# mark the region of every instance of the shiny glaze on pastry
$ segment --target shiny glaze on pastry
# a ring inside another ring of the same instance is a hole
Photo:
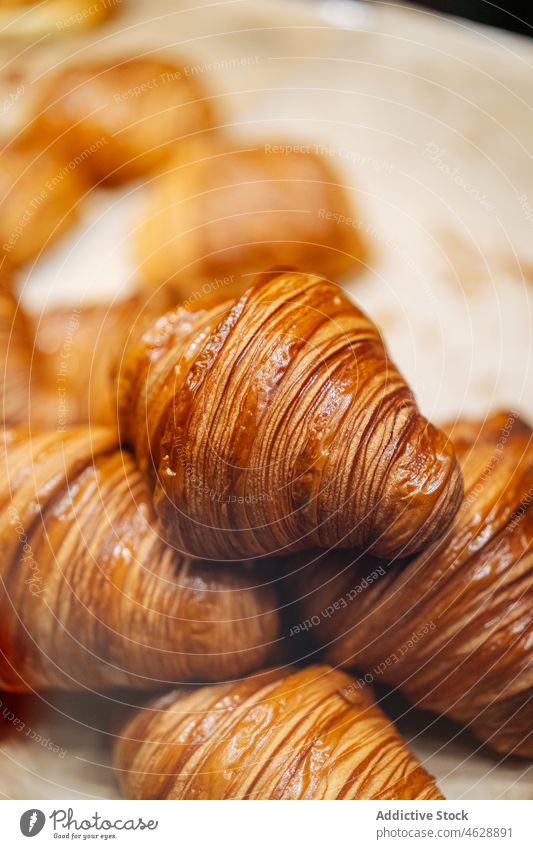
[[[368,692],[356,691],[352,677],[326,666],[311,666],[304,669],[273,670],[248,677],[240,682],[205,687],[189,694],[178,691],[169,693],[135,715],[122,731],[115,750],[115,762],[120,772],[121,789],[126,799],[371,799],[432,800],[442,798],[432,779],[405,746],[397,731],[373,702]]]
[[[167,536],[177,547],[194,555],[222,559],[281,554],[313,547],[367,548],[380,555],[399,556],[421,548],[442,534],[458,509],[462,495],[462,478],[450,441],[419,413],[412,393],[389,358],[376,326],[335,285],[321,278],[296,272],[263,275],[239,300],[179,309],[161,318],[126,351],[119,379],[119,415],[122,439],[133,446],[138,465],[152,480],[155,505]]]
[[[126,686],[154,690],[172,682],[221,680],[242,675],[268,662],[279,631],[276,597],[245,564],[212,565],[184,558],[163,542],[155,527],[148,493],[130,455],[119,449],[115,432],[107,428],[87,427],[29,435],[19,430],[4,432],[0,484],[0,541],[2,553],[0,593],[0,689],[22,691],[54,687],[72,689]]]
[[[533,435],[530,427],[513,414],[500,413],[479,421],[460,421],[449,429],[462,465],[465,482],[465,498],[455,520],[442,539],[405,564],[380,564],[367,557],[341,553],[305,555],[300,564],[289,564],[293,596],[298,599],[296,619],[311,622],[309,637],[323,649],[329,662],[359,669],[362,680],[384,680],[401,689],[415,705],[449,716],[468,725],[475,734],[498,751],[533,756]]]

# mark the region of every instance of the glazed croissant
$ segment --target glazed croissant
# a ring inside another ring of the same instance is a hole
[[[407,564],[387,566],[364,556],[338,554],[308,555],[302,563],[290,565],[293,598],[299,598],[296,631],[303,626],[331,663],[358,668],[361,672],[359,683],[384,680],[400,688],[415,705],[448,715],[468,725],[476,735],[498,751],[533,756],[533,636],[532,632],[533,580],[533,438],[531,429],[513,414],[497,414],[484,421],[460,422],[450,430],[463,468],[466,496],[456,519],[443,538]]]
[[[462,477],[449,440],[419,413],[412,394],[391,362],[376,327],[335,285],[318,277],[295,273],[265,275],[237,301],[178,309],[156,322],[126,353],[119,381],[119,415],[122,438],[133,446],[139,467],[151,477],[155,503],[167,537],[180,549],[197,556],[232,559],[331,546],[366,548],[380,555],[395,556],[419,549],[441,535],[458,509],[462,494]]]
[[[170,155],[175,153],[177,144],[214,126],[216,118],[212,103],[197,75],[163,57],[145,57],[108,59],[65,67],[47,78],[36,108],[36,117],[25,134],[27,138],[62,149],[66,159],[79,165],[92,183],[104,180],[110,185],[138,177],[159,168]]]
[[[163,285],[174,293],[177,299],[194,298],[216,291],[232,294],[250,286],[251,276],[273,266],[294,267],[336,279],[341,275],[362,270],[367,251],[361,235],[361,222],[339,177],[323,157],[316,154],[311,145],[275,143],[269,140],[252,143],[222,140],[192,144],[179,152],[179,156],[147,190],[147,198],[134,240],[140,282],[150,291]]]
[[[190,561],[166,546],[155,529],[148,493],[130,455],[118,448],[115,432],[104,428],[74,428],[62,434],[47,432],[29,437],[20,430],[6,431],[3,437],[3,472],[0,478],[0,543],[2,552],[0,594],[0,689],[22,691],[51,687],[74,689],[124,686],[155,689],[170,682],[222,680],[245,674],[268,661],[279,631],[276,595],[258,580],[257,573],[240,564],[214,565]]]
[[[352,677],[324,665],[284,671],[271,670],[235,683],[205,687],[189,694],[169,692],[133,717],[123,730],[116,746],[115,758],[124,797],[138,799],[442,799],[435,783],[405,747],[400,736],[366,692],[356,690]]]

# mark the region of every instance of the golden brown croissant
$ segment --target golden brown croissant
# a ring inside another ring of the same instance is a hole
[[[188,694],[177,691],[165,695],[135,715],[124,728],[114,753],[124,797],[139,799],[442,799],[434,781],[405,747],[400,736],[366,692],[356,690],[352,677],[324,665],[286,671],[270,670],[235,683],[205,687]]]
[[[76,428],[61,434],[52,431],[29,437],[19,430],[5,432],[3,440],[3,470],[0,480],[0,547],[2,552],[0,594],[0,688],[19,691],[47,687],[65,688],[127,686],[155,689],[168,682],[219,680],[243,674],[267,662],[279,631],[274,592],[259,583],[255,573],[238,564],[214,565],[187,560],[165,545],[152,525],[152,512],[146,489],[130,455],[119,450],[114,432],[104,428]]]
[[[180,159],[150,187],[142,219],[134,236],[141,281],[150,291],[161,285],[168,286],[179,298],[196,297],[215,291],[241,291],[250,284],[250,277],[273,266],[294,267],[333,278],[361,268],[367,252],[360,234],[360,221],[338,176],[325,159],[313,152],[311,145],[219,141],[211,144],[197,143],[180,152]]]
[[[462,476],[449,440],[419,413],[412,394],[390,360],[375,325],[335,285],[320,278],[295,272],[264,276],[237,301],[182,308],[163,317],[126,352],[119,383],[119,414],[122,437],[134,447],[139,466],[152,477],[156,508],[169,539],[181,549],[197,556],[232,559],[330,546],[368,548],[380,555],[394,556],[420,549],[441,535],[456,513],[462,496]]]
[[[461,421],[450,430],[463,468],[466,496],[456,519],[443,538],[401,568],[398,563],[389,568],[369,558],[339,553],[309,555],[300,565],[292,564],[290,583],[300,611],[292,634],[303,628],[317,644],[324,647],[327,661],[361,669],[360,687],[369,681],[386,681],[400,688],[415,705],[448,715],[468,725],[477,736],[499,751],[533,756],[533,508],[533,441],[531,429],[513,414],[497,414],[484,421]]]
[[[102,61],[65,67],[48,79],[37,107],[37,116],[26,134],[31,138],[59,145],[73,161],[77,161],[93,182],[104,180],[113,184],[142,175],[159,167],[176,148],[177,143],[213,127],[215,120],[213,107],[197,75],[187,73],[187,68],[178,66],[162,57],[137,57]]]
[[[33,259],[56,240],[76,220],[79,202],[86,188],[80,173],[56,154],[33,147],[12,147],[3,150],[0,155],[0,194],[2,214],[0,218],[0,253],[4,264],[15,268]]]

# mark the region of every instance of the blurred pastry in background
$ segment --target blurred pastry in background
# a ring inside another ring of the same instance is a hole
[[[204,140],[181,151],[179,159],[147,189],[142,221],[134,235],[140,286],[152,289],[163,286],[172,290],[178,298],[208,294],[219,287],[232,293],[249,285],[251,277],[271,267],[291,267],[336,279],[362,269],[366,255],[366,247],[361,235],[361,222],[341,178],[310,144],[213,140],[209,144]]]
[[[63,427],[84,423],[114,425],[116,420],[116,401],[115,380],[126,345],[134,332],[145,321],[152,320],[171,306],[157,295],[145,303],[137,295],[107,303],[96,303],[78,307],[66,306],[40,312],[31,316],[31,337],[34,341],[34,349],[44,365],[41,380],[47,399],[47,417],[33,415],[32,419],[46,425]]]
[[[71,162],[66,162],[54,153],[31,147],[6,148],[0,155],[0,202],[2,210],[0,221],[0,255],[4,266],[15,268],[35,258],[75,222],[78,214],[78,203],[87,188],[79,169]]]
[[[141,306],[135,298],[110,304],[97,304],[80,308],[64,307],[46,311],[35,317],[35,348],[44,357],[47,365],[46,384],[51,398],[57,400],[57,423],[64,426],[87,422],[111,425],[115,419],[114,383],[112,377],[112,368],[116,361],[120,362],[120,353]]]
[[[56,35],[61,36],[76,34],[80,31],[97,26],[114,14],[123,0],[47,0],[41,3],[34,0],[2,0],[0,7],[0,39],[12,38],[27,39]]]
[[[31,322],[19,305],[13,290],[11,278],[3,272],[0,281],[0,374],[2,402],[2,424],[9,426],[28,422],[31,378],[33,354],[33,338]]]
[[[79,161],[91,182],[113,184],[141,176],[161,166],[181,141],[213,127],[216,121],[216,115],[208,93],[195,76],[189,76],[185,69],[161,57],[142,57],[111,60],[69,66],[47,77],[36,106],[36,116],[25,134],[42,145],[52,144],[64,149],[66,158]]]

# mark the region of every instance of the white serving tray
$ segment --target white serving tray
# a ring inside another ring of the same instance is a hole
[[[230,127],[245,136],[269,135],[322,145],[353,193],[374,252],[369,272],[346,287],[380,325],[393,354],[414,388],[425,414],[437,421],[509,407],[533,419],[533,42],[406,7],[348,2],[178,2],[174,0],[123,0],[120,16],[97,32],[70,40],[47,40],[21,58],[19,43],[0,47],[6,91],[14,85],[8,73],[22,69],[27,91],[3,121],[5,133],[31,105],[32,81],[65,56],[84,56],[117,51],[167,49],[195,65],[219,95]],[[95,698],[86,702],[72,697],[39,698],[16,700],[13,707],[35,733],[41,733],[64,754],[0,723],[0,795],[12,798],[116,797],[109,757],[109,736],[114,730],[115,701]],[[84,303],[128,291],[135,276],[129,237],[143,188],[135,185],[120,192],[103,191],[92,197],[80,226],[20,277],[21,298],[35,310],[57,303]],[[408,709],[398,722],[407,739],[449,798],[533,798],[533,770],[527,761],[499,757],[479,747],[452,724]]]

